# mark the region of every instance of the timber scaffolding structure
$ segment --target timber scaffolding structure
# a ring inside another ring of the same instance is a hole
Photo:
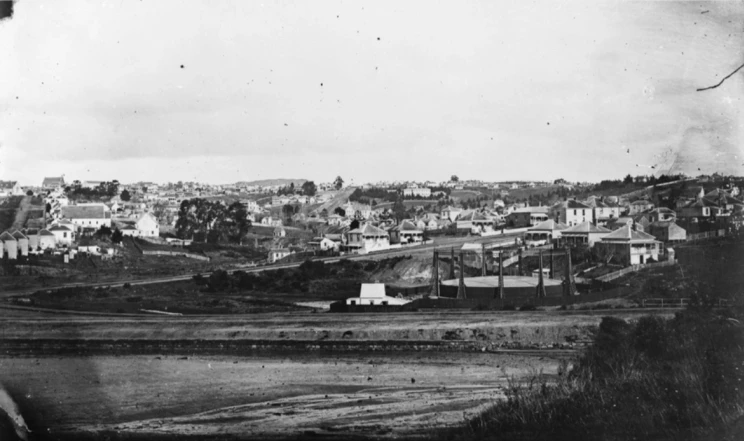
[[[571,259],[570,247],[566,247],[561,250],[551,249],[549,253],[549,267],[545,268],[543,258],[543,250],[538,250],[538,281],[535,291],[535,300],[539,303],[546,303],[545,300],[548,296],[545,288],[544,269],[548,269],[548,279],[554,279],[554,254],[562,254],[565,258],[564,275],[561,282],[562,304],[573,303],[574,297],[578,295]],[[456,259],[454,247],[450,249],[450,256],[449,281],[457,278],[458,284],[456,298],[446,297],[447,300],[460,300],[464,301],[469,299],[465,282],[465,258],[466,254],[481,256],[481,277],[488,277],[488,264],[487,253],[485,244],[481,244],[481,250],[477,251],[473,250],[469,251],[460,250]],[[433,253],[433,264],[430,297],[441,299],[441,292],[442,282],[439,265],[440,264],[439,251],[435,249]],[[498,251],[498,286],[493,300],[498,301],[503,308],[506,299],[505,295],[504,270],[504,251]],[[518,274],[523,274],[522,250],[520,248],[518,256]],[[492,259],[496,259],[496,251],[491,251]]]

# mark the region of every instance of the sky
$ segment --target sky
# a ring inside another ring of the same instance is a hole
[[[0,22],[0,180],[19,180],[22,185],[39,185],[44,176],[66,175],[66,180],[197,181],[217,184],[273,178],[303,178],[327,183],[338,175],[354,183],[400,180],[448,180],[454,173],[462,179],[595,181],[632,175],[674,172],[744,174],[744,68],[714,89],[695,91],[713,85],[744,63],[744,2],[510,1],[227,1],[116,0],[112,1],[20,0],[13,16]]]

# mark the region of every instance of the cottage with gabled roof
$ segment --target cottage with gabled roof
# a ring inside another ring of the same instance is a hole
[[[65,187],[64,177],[45,177],[42,183],[42,189],[52,191],[61,189]]]
[[[584,222],[561,231],[561,235],[566,244],[575,246],[584,245],[591,247],[599,240],[603,237],[611,233],[611,230],[601,226],[597,226],[589,222]]]
[[[665,242],[681,242],[686,240],[687,233],[685,229],[676,224],[673,220],[669,220],[665,221],[656,221],[649,224],[647,232],[659,240]]]
[[[22,256],[28,256],[29,245],[29,241],[28,237],[18,230],[15,230],[12,234],[16,240],[18,245],[18,254]]]
[[[19,185],[17,181],[6,181],[0,180],[0,197],[5,197],[17,195],[22,195],[23,192]]]
[[[7,230],[0,235],[0,241],[3,245],[2,250],[2,257],[12,260],[16,260],[18,257],[18,243],[16,239]]]
[[[56,247],[56,235],[47,229],[41,229],[38,234],[38,249],[43,250],[48,249],[52,249]]]
[[[608,252],[612,253],[622,262],[632,265],[648,263],[650,259],[658,261],[662,248],[662,243],[649,234],[633,230],[630,226],[625,226],[603,237],[597,246],[605,248]]]
[[[75,233],[72,229],[65,225],[56,225],[48,229],[55,237],[55,244],[66,246],[70,246],[74,240]]]

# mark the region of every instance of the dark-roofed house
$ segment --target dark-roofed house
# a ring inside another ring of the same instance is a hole
[[[292,254],[291,250],[287,248],[274,248],[269,251],[268,259],[269,263],[274,263]]]
[[[348,239],[344,247],[348,251],[362,254],[375,251],[386,250],[390,248],[390,235],[385,231],[368,223],[361,227],[349,231],[346,235]]]
[[[529,206],[522,208],[517,208],[507,215],[507,225],[515,227],[527,227],[536,225],[549,219],[548,211],[550,207],[544,206]]]
[[[675,211],[665,207],[659,207],[647,211],[642,213],[650,222],[665,221],[674,221],[677,215]]]
[[[664,242],[678,242],[685,241],[687,233],[686,230],[678,225],[673,221],[656,221],[651,223],[650,223],[646,231],[657,239]]]
[[[388,232],[390,236],[390,243],[399,243],[406,244],[421,243],[423,240],[423,231],[416,226],[411,220],[403,220],[400,224],[389,229]]]
[[[608,202],[595,197],[591,197],[583,203],[593,209],[593,217],[597,224],[605,224],[614,220],[620,217],[620,207],[615,203]]]
[[[16,239],[9,232],[5,231],[0,236],[0,241],[3,246],[3,250],[2,257],[6,257],[11,260],[17,259],[18,255],[18,244]]]
[[[65,184],[64,177],[45,177],[42,183],[42,190],[48,190],[52,191],[64,188]]]
[[[658,260],[662,244],[651,235],[646,233],[633,230],[630,226],[625,226],[603,237],[597,246],[603,247],[609,252],[613,253],[616,259],[630,265],[642,264],[646,263],[651,259]]]
[[[591,247],[596,242],[605,236],[611,233],[611,230],[601,226],[597,226],[587,221],[561,231],[561,235],[565,243],[570,245],[577,246],[583,245]]]
[[[71,205],[61,207],[60,218],[69,220],[79,230],[86,228],[92,228],[96,230],[103,226],[111,227],[111,213],[108,207],[103,204],[92,204],[88,205]]]

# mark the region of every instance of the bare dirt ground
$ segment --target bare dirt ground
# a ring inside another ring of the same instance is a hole
[[[425,436],[435,429],[457,424],[503,396],[502,389],[508,377],[521,377],[540,370],[551,375],[556,373],[561,360],[548,356],[526,356],[510,354],[451,353],[379,354],[360,353],[335,356],[319,356],[311,354],[259,357],[106,356],[94,357],[0,357],[0,380],[16,400],[30,428],[37,433],[74,439],[87,433],[95,438],[107,432],[141,436],[172,435],[174,439],[190,436],[289,437],[312,434],[392,438],[415,435]]]

